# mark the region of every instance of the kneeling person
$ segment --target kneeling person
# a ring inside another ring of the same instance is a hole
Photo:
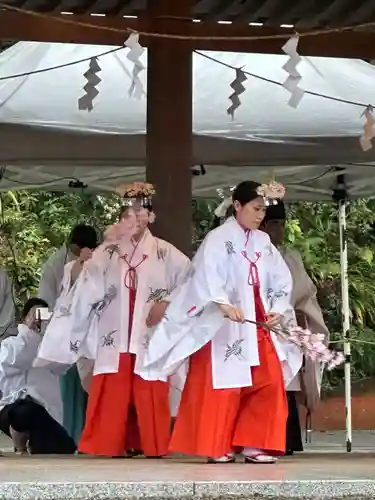
[[[27,301],[22,312],[22,322],[18,327],[18,335],[4,340],[0,346],[0,389],[1,393],[0,408],[0,430],[13,439],[15,450],[23,452],[27,450],[32,454],[73,454],[76,450],[76,446],[73,440],[66,432],[61,424],[62,418],[62,404],[60,392],[60,375],[46,368],[36,368],[32,366],[37,355],[42,336],[36,320],[36,308],[41,307],[49,307],[43,299],[33,298]]]

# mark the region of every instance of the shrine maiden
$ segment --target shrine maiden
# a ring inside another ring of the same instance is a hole
[[[302,356],[298,348],[277,337],[266,328],[254,325],[254,321],[263,322],[271,326],[295,324],[294,313],[290,303],[292,287],[290,272],[276,248],[271,243],[269,237],[258,229],[265,215],[267,201],[284,196],[284,188],[276,183],[261,185],[248,181],[240,183],[233,192],[232,201],[235,215],[207,235],[193,261],[193,268],[190,278],[176,293],[164,317],[148,343],[148,349],[139,372],[146,380],[162,379],[174,372],[190,357],[190,365],[180,407],[170,445],[170,451],[208,457],[210,462],[234,462],[236,451],[241,450],[248,463],[272,463],[276,461],[275,456],[284,454],[287,413],[284,376],[287,384],[301,368]]]
[[[133,455],[135,450],[150,457],[163,456],[167,452],[170,435],[169,383],[160,381],[146,381],[134,373],[135,363],[141,359],[153,328],[160,320],[166,309],[169,295],[185,278],[190,266],[190,260],[170,244],[153,236],[147,226],[153,220],[152,201],[153,187],[149,184],[137,183],[123,188],[126,209],[122,221],[107,232],[105,241],[85,264],[82,272],[78,279],[72,300],[54,313],[53,328],[59,330],[61,340],[58,351],[51,346],[43,352],[43,359],[72,363],[83,357],[94,360],[94,370],[89,389],[89,397],[85,428],[78,447],[81,452],[94,455],[113,456]],[[72,332],[66,337],[66,331]]]
[[[307,328],[314,333],[324,333],[328,344],[329,333],[324,320],[322,312],[317,299],[317,289],[307,273],[300,254],[295,250],[283,246],[286,218],[286,210],[283,202],[277,205],[268,207],[262,228],[270,237],[271,241],[279,250],[289,268],[293,279],[292,304],[295,308],[298,324],[303,328]],[[306,407],[308,412],[313,412],[320,398],[320,393],[323,370],[322,363],[305,357],[302,369],[289,385],[287,389],[289,412],[287,428],[287,454],[292,454],[296,451],[303,451],[300,423],[297,402],[297,397]]]

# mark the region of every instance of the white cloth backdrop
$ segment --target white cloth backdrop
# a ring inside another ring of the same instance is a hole
[[[362,131],[362,108],[306,95],[296,110],[286,106],[289,95],[284,88],[251,77],[245,82],[246,92],[241,96],[242,106],[237,110],[233,121],[227,116],[226,109],[229,104],[230,84],[236,74],[231,70],[196,54],[194,60],[194,156],[196,163],[205,165],[207,174],[193,179],[195,196],[216,195],[216,188],[248,178],[261,180],[273,172],[288,186],[290,199],[330,199],[336,175],[331,166],[344,166],[349,194],[356,197],[367,196],[375,192],[375,149],[365,153],[360,148],[358,139]],[[0,184],[2,190],[28,183],[36,187],[53,180],[48,187],[66,189],[69,182],[61,177],[76,177],[88,184],[90,189],[109,189],[122,182],[137,179],[144,175],[145,157],[146,99],[136,100],[128,97],[132,65],[126,58],[127,48],[99,59],[102,81],[98,86],[100,93],[94,102],[95,108],[91,113],[79,111],[77,101],[82,94],[88,62],[32,76],[0,81],[0,163],[8,169]],[[304,58],[299,68],[303,76],[301,88],[345,99],[375,104],[375,67],[362,61],[324,58]],[[100,54],[112,47],[21,42],[0,54],[0,77],[48,67]],[[209,52],[217,59],[267,78],[282,82],[286,75],[282,68],[286,56]],[[353,166],[349,163],[367,162],[366,166]],[[146,83],[146,71],[140,75]],[[173,61],[170,71],[173,79]],[[143,61],[147,65],[146,53]]]

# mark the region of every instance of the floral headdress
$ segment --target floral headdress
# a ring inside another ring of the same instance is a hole
[[[143,207],[152,210],[152,197],[156,192],[154,187],[152,184],[143,182],[135,182],[135,183],[123,185],[116,189],[116,192],[123,198],[125,206],[132,206],[134,202],[140,200]]]
[[[268,184],[262,184],[256,189],[256,193],[263,198],[267,206],[272,205],[278,205],[278,200],[282,200],[284,197],[286,192],[285,187],[281,184],[275,181],[272,181]]]
[[[267,183],[262,184],[256,188],[256,195],[263,197],[266,206],[274,205],[278,205],[278,200],[281,200],[285,195],[285,187],[281,184],[275,181],[271,181],[270,183],[266,184]],[[219,204],[214,213],[216,217],[221,218],[225,217],[228,209],[233,202],[232,198],[232,194],[236,187],[233,186],[228,189],[230,190],[218,189],[217,191],[218,195],[223,201]]]

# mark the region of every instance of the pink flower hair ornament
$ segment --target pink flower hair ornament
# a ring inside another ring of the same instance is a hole
[[[282,184],[275,181],[273,181],[268,184],[261,184],[256,190],[257,194],[264,199],[266,205],[270,205],[272,204],[277,205],[278,201],[284,198],[286,192],[285,188]]]

